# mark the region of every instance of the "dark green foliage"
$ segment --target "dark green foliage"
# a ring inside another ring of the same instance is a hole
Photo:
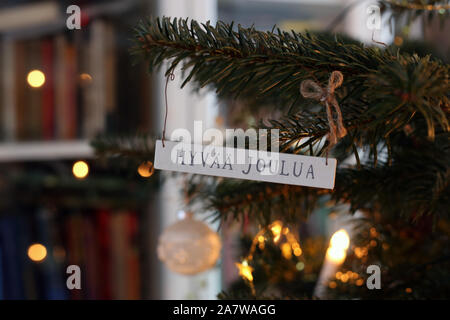
[[[214,27],[207,23],[201,25],[195,21],[155,18],[142,23],[136,30],[137,45],[134,53],[142,56],[148,62],[150,71],[159,66],[166,60],[171,61],[166,73],[170,74],[178,64],[183,62],[183,68],[188,74],[183,82],[194,81],[199,88],[211,84],[221,96],[268,98],[276,107],[289,106],[290,116],[286,119],[272,122],[270,127],[281,129],[282,141],[291,146],[306,137],[312,138],[300,145],[309,148],[328,132],[323,108],[311,108],[312,101],[306,101],[300,96],[299,87],[302,80],[313,79],[324,85],[333,69],[344,73],[344,85],[338,89],[339,103],[343,113],[345,125],[353,130],[351,137],[362,136],[365,144],[376,145],[393,132],[401,130],[414,117],[422,117],[427,120],[428,136],[432,138],[437,125],[447,132],[450,128],[448,121],[450,84],[448,80],[449,66],[441,62],[404,53],[393,54],[388,50],[368,48],[350,41],[343,42],[338,39],[330,40],[330,36],[281,32],[262,32],[238,26],[237,31],[230,25],[220,22]]]
[[[405,18],[406,20],[406,24],[409,25],[418,18],[422,18],[425,23],[429,22],[436,17],[441,20],[441,25],[443,25],[450,15],[450,1],[446,0],[429,0],[425,1],[421,0],[378,0],[382,13],[389,13],[388,22],[392,27],[393,22]]]
[[[335,91],[348,133],[329,153],[338,159],[335,189],[331,191],[311,188],[239,180],[192,176],[187,185],[187,196],[193,202],[198,202],[218,219],[248,220],[264,227],[277,219],[290,223],[303,222],[312,211],[319,206],[345,203],[350,205],[350,212],[360,211],[366,215],[352,241],[353,246],[370,246],[369,254],[363,260],[350,253],[343,267],[357,272],[363,278],[367,264],[380,264],[383,271],[383,291],[372,291],[352,283],[341,283],[329,294],[336,298],[400,298],[449,297],[448,268],[450,193],[450,128],[449,124],[450,102],[449,65],[433,56],[411,54],[407,52],[423,53],[415,46],[381,48],[368,47],[355,41],[333,35],[287,32],[263,32],[219,22],[214,26],[184,19],[154,18],[141,23],[135,30],[136,45],[133,53],[147,62],[150,72],[168,61],[167,76],[180,64],[184,72],[184,84],[191,82],[198,88],[208,86],[216,91],[221,98],[238,99],[256,109],[282,111],[283,117],[259,123],[260,128],[280,129],[280,148],[281,152],[325,156],[328,150],[325,140],[329,130],[324,106],[300,96],[299,87],[302,80],[311,79],[325,87],[331,71],[338,70],[344,74],[344,84]],[[271,276],[289,274],[289,263],[281,258],[275,247],[256,254],[254,262],[256,297],[241,281],[232,290],[219,296],[224,299],[285,297],[312,298],[312,287],[320,267],[313,261],[323,261],[325,249],[316,251],[319,255],[304,264],[317,267],[307,273],[294,271],[289,281]],[[122,143],[96,144],[101,155],[124,155],[142,160],[152,159],[153,147],[127,144]],[[380,1],[384,8],[393,8],[393,16],[423,14],[425,10],[412,10],[405,4],[418,4],[423,1]],[[369,231],[373,226],[378,232],[374,246]],[[427,1],[431,5],[449,4],[443,1]],[[448,11],[441,13],[431,10],[432,14],[448,15]]]

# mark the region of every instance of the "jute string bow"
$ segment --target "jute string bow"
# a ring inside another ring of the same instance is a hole
[[[329,148],[330,148],[337,143],[338,139],[343,137],[348,133],[343,124],[342,114],[339,106],[334,94],[336,88],[342,85],[343,81],[343,76],[341,72],[337,71],[333,71],[329,79],[327,87],[323,88],[317,83],[311,80],[303,80],[300,87],[301,94],[306,98],[311,98],[319,101],[325,104],[330,131],[328,136],[329,144]],[[331,106],[333,106],[337,114],[337,126],[335,123],[332,112]]]

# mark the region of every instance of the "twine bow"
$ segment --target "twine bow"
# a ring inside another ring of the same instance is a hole
[[[343,137],[348,133],[343,124],[342,113],[334,94],[336,88],[342,85],[343,81],[343,76],[341,72],[337,71],[333,71],[329,79],[327,87],[323,88],[317,83],[311,80],[303,80],[300,87],[301,94],[306,98],[311,98],[319,101],[325,103],[328,123],[329,123],[330,131],[328,138],[330,144],[329,147],[331,147],[337,143],[338,139]],[[332,114],[331,106],[333,106],[337,114],[337,127]]]

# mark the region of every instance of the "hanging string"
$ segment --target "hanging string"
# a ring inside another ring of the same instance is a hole
[[[375,30],[373,30],[372,35],[372,40],[371,38],[372,42],[373,42],[383,46],[386,48],[389,46],[385,43],[380,41],[374,40]]]
[[[165,90],[165,116],[163,128],[162,137],[162,144],[164,148],[165,146],[165,135],[167,122],[168,110],[168,103],[167,92],[168,84],[169,80],[173,81],[175,78],[173,71],[171,73],[167,75],[166,79]]]
[[[328,149],[335,145],[337,143],[338,139],[344,137],[347,133],[345,126],[344,128],[342,113],[334,94],[336,88],[340,87],[343,82],[343,76],[341,72],[337,71],[333,71],[330,76],[327,87],[322,88],[318,83],[312,80],[303,80],[300,87],[301,94],[306,98],[311,98],[319,101],[325,104],[326,108],[327,118],[330,130],[328,137],[329,145],[326,153],[328,158]],[[337,114],[337,124],[335,123],[332,112],[331,106],[333,106]]]

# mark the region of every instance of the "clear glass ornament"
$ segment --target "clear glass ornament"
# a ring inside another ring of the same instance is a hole
[[[216,263],[219,257],[221,248],[221,242],[218,234],[211,229],[203,222],[193,219],[192,213],[186,213],[184,218],[168,227],[160,236],[157,250],[159,259],[164,262],[169,269],[180,274],[191,275],[205,271],[213,267]]]

